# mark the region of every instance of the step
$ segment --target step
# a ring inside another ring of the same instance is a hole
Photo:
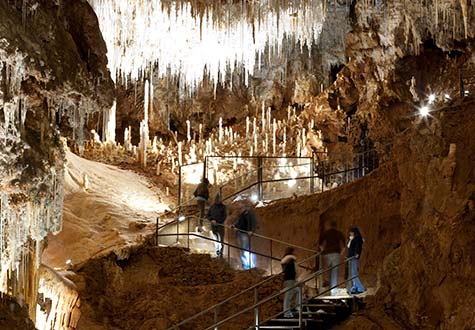
[[[260,328],[258,329],[291,329],[291,330],[295,329],[299,329],[299,326],[297,325],[262,325],[258,327]]]

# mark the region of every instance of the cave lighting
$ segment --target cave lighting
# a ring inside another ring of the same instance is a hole
[[[449,94],[444,94],[444,99],[447,100],[451,100],[451,98]]]
[[[182,215],[183,216],[181,216],[177,219],[181,222],[187,219],[186,218],[186,217]]]
[[[428,116],[430,111],[428,106],[424,106],[419,109],[419,115],[424,118]]]
[[[285,56],[288,52],[285,45],[293,44],[303,50],[303,45],[310,46],[316,42],[321,32],[325,9],[321,0],[296,1],[283,6],[281,0],[271,0],[248,3],[234,4],[230,2],[207,9],[203,14],[194,13],[192,4],[187,1],[173,1],[153,0],[141,1],[119,0],[89,0],[97,15],[102,33],[107,45],[109,66],[114,78],[126,83],[128,79],[137,80],[153,65],[155,73],[160,77],[176,77],[192,90],[202,81],[204,70],[216,87],[217,81],[224,81],[225,75],[237,69],[245,73],[246,85],[249,76],[265,64],[280,56]]]
[[[252,194],[250,199],[251,199],[252,202],[257,202],[258,200],[258,195],[254,193],[255,194]]]
[[[429,104],[433,104],[436,100],[436,98],[435,94],[431,94],[429,97],[428,102]]]

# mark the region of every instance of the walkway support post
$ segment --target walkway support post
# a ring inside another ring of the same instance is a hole
[[[263,172],[262,161],[262,157],[260,156],[258,156],[258,196],[258,200],[261,201],[263,200],[263,185],[262,180],[263,182]]]
[[[319,266],[318,268],[320,272],[319,279],[319,281],[318,288],[320,294],[322,292],[323,284],[323,271],[322,273],[323,267],[323,258],[322,254],[319,254],[318,259],[319,257]]]
[[[158,227],[159,229],[160,216],[157,216],[156,220],[155,233],[156,246],[158,247],[159,243],[158,238],[158,231],[159,233]]]
[[[182,168],[180,164],[179,169],[178,186],[178,202],[177,200],[178,205],[181,205],[182,186]]]
[[[313,156],[310,163],[310,193],[314,194],[313,193],[315,192],[314,181],[315,175],[314,171],[314,167]]]
[[[258,330],[259,330],[259,322],[260,324],[259,317],[259,306],[257,306],[258,302],[258,295],[257,286],[254,290],[254,301],[256,306],[254,311],[255,313],[255,329]]]

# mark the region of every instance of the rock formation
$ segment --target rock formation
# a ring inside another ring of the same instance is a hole
[[[1,264],[0,275],[2,292],[7,292],[28,302],[32,319],[35,313],[40,258],[48,232],[58,233],[61,229],[63,176],[63,155],[59,129],[63,135],[81,139],[84,135],[84,126],[87,116],[111,105],[112,83],[105,65],[105,46],[97,26],[97,19],[88,4],[80,0],[68,2],[67,10],[48,1],[13,3],[3,0],[0,4],[0,133],[0,188],[1,239],[0,256]],[[76,12],[81,12],[82,21],[77,21]]]

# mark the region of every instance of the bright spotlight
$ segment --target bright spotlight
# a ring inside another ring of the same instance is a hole
[[[430,95],[428,100],[429,104],[433,104],[435,102],[436,98],[435,94],[432,94]]]
[[[255,202],[258,201],[258,197],[257,194],[252,194],[250,198],[251,200],[251,201]]]
[[[180,222],[185,220],[186,218],[186,217],[182,215],[182,217],[181,215],[178,219]]]
[[[423,107],[419,109],[419,113],[421,117],[427,117],[429,114],[429,107],[427,106],[423,106]]]

